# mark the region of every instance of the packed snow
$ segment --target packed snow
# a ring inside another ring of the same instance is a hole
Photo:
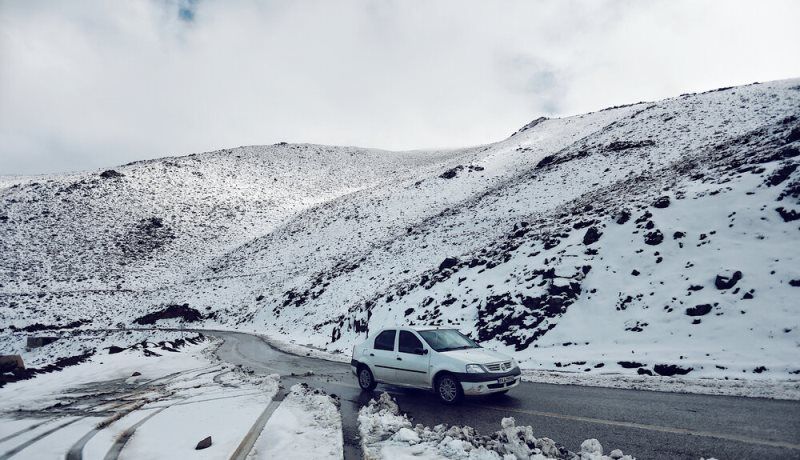
[[[65,338],[41,348],[58,347],[50,352],[36,351],[31,361],[49,362],[53,357],[91,350],[95,351],[86,361],[28,379],[12,382],[0,389],[0,455],[23,459],[62,458],[73,449],[88,459],[105,458],[115,452],[122,458],[163,458],[166,452],[177,458],[222,458],[230,455],[278,390],[278,376],[256,376],[244,369],[220,362],[212,355],[218,341],[197,340],[197,334],[164,331],[108,332],[93,331],[85,334],[74,333],[71,342]],[[198,442],[209,436],[213,439],[207,449],[195,450]],[[111,343],[123,350],[112,353],[103,347]]]
[[[303,384],[296,384],[271,416],[250,454],[249,459],[320,459],[343,459],[342,423],[337,400],[321,391],[311,388]]]

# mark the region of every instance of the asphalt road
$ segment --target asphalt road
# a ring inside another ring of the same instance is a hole
[[[443,423],[451,425],[471,425],[481,433],[487,434],[499,430],[502,417],[514,416],[518,425],[531,425],[536,436],[551,438],[573,451],[578,451],[581,442],[588,438],[597,438],[607,451],[617,448],[640,459],[695,459],[713,457],[720,459],[800,459],[800,402],[765,399],[671,393],[532,383],[523,383],[505,396],[469,398],[459,406],[444,406],[429,392],[381,385],[372,393],[361,392],[348,365],[284,353],[272,347],[260,337],[239,333],[202,331],[225,340],[217,353],[222,360],[248,367],[259,373],[280,373],[286,386],[302,381],[341,397],[346,458],[360,458],[356,417],[359,408],[383,390],[395,396],[401,409],[410,415],[414,422],[432,426]]]

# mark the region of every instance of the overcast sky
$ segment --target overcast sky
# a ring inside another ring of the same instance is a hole
[[[47,173],[109,167],[135,160],[279,141],[353,145],[393,149],[466,146],[500,140],[535,117],[577,114],[614,105],[751,82],[800,77],[800,1],[562,1],[248,1],[244,0],[32,1],[0,0],[0,175]]]

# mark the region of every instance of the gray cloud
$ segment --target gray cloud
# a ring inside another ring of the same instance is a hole
[[[147,2],[104,2],[100,0],[83,2],[0,2],[0,174],[28,174],[96,168],[147,158],[280,141],[359,145],[393,149],[464,146],[499,140],[538,115],[568,115],[633,101],[653,99],[722,86],[800,76],[800,61],[796,57],[796,43],[800,43],[800,3],[793,1],[515,1],[498,3],[456,0],[427,2],[373,1],[324,2],[155,0]]]

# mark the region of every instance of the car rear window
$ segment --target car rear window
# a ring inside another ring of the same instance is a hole
[[[392,351],[394,348],[394,343],[396,332],[396,330],[385,330],[380,333],[375,339],[374,344],[374,349],[379,350],[385,350]]]

